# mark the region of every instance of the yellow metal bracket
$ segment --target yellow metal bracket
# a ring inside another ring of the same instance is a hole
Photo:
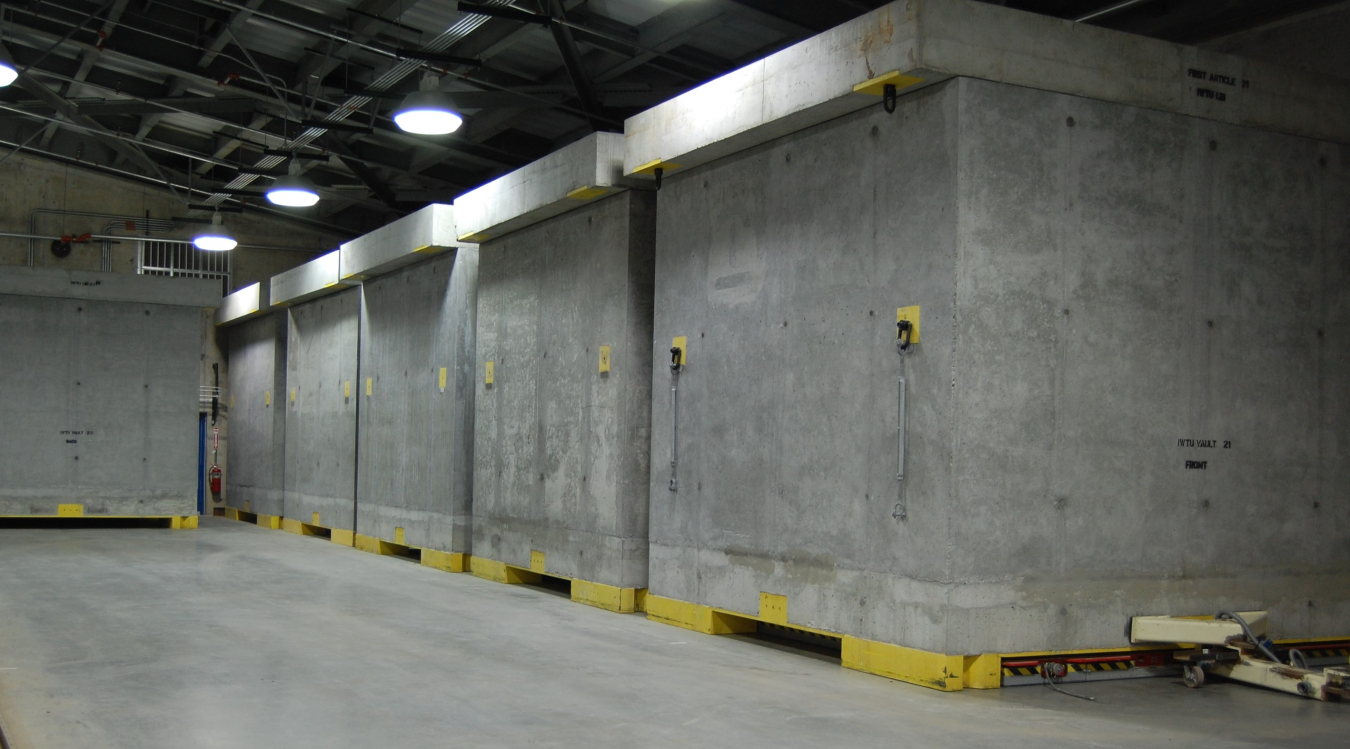
[[[632,173],[647,176],[655,176],[656,169],[662,169],[664,173],[668,173],[676,169],[682,168],[680,164],[664,161],[661,159],[657,159],[637,167]]]
[[[609,192],[609,188],[592,186],[581,186],[565,194],[567,198],[575,200],[589,200],[603,196]]]
[[[909,341],[911,344],[920,342],[921,325],[920,324],[920,306],[915,306],[897,308],[897,323],[906,321],[910,323]]]
[[[894,86],[896,90],[904,89],[924,82],[922,78],[906,75],[897,70],[886,73],[855,85],[854,92],[868,95],[883,96],[887,85]]]

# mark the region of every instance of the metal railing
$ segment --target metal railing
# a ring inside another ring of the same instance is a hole
[[[229,294],[232,271],[231,253],[202,251],[190,244],[141,239],[137,255],[137,273],[148,275],[218,279],[222,282],[222,294]]]

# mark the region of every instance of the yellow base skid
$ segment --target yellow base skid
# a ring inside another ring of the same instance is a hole
[[[625,588],[577,579],[545,572],[545,562],[544,553],[532,552],[531,565],[533,569],[526,569],[475,555],[470,558],[470,572],[477,577],[505,584],[538,584],[544,576],[569,581],[571,588],[571,599],[575,602],[593,606],[618,613],[631,613],[645,610],[646,589]]]
[[[467,571],[469,564],[469,554],[457,552],[449,552],[423,548],[421,552],[421,565],[449,572],[460,573]]]
[[[0,515],[0,520],[15,519],[26,519],[95,521],[106,520],[131,520],[161,523],[166,527],[174,529],[198,529],[199,518],[195,515],[185,516],[143,516],[121,515],[84,515],[81,510],[81,514],[66,513],[55,515]]]
[[[646,610],[648,619],[707,634],[719,635],[755,632],[760,622],[782,626],[840,640],[842,665],[847,668],[875,674],[944,691],[956,691],[965,688],[999,688],[1001,683],[1000,657],[996,654],[974,656],[948,655],[868,640],[788,623],[786,597],[763,593],[760,602],[760,616],[755,616],[653,595],[646,595]]]

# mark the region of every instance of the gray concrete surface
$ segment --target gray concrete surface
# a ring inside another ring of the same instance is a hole
[[[655,198],[650,192],[624,192],[481,245],[477,342],[473,554],[528,569],[532,551],[544,551],[548,573],[621,587],[645,587],[647,578],[648,474],[651,367],[651,296]],[[599,372],[599,346],[611,347],[611,371]],[[484,383],[484,364],[494,362],[495,384]]]
[[[447,250],[474,245],[458,241],[454,206],[434,203],[342,245],[339,254],[340,278],[345,279],[363,279],[387,273],[401,267],[423,261],[431,255]]]
[[[478,249],[470,245],[365,282],[362,288],[360,426],[357,532],[382,539],[395,540],[395,528],[403,527],[408,545],[446,551],[469,552],[473,481],[474,353]],[[444,388],[439,379],[445,369]]]
[[[344,281],[339,277],[341,250],[336,250],[279,273],[270,279],[268,297],[273,308],[283,307],[336,293],[353,285],[354,282]]]
[[[959,84],[949,83],[902,99],[894,116],[875,108],[668,179],[658,203],[654,354],[666,363],[673,336],[688,337],[687,363],[679,378],[679,491],[668,491],[671,428],[670,371],[665,365],[653,369],[650,593],[756,615],[761,591],[788,596],[789,622],[943,652],[949,542],[952,452],[954,291],[957,253],[956,174]],[[897,385],[902,365],[894,349],[896,308],[921,305],[921,350],[908,358],[908,522],[895,521]]]
[[[287,345],[285,451],[284,517],[310,523],[352,531],[355,520],[357,432],[357,415],[361,389],[358,380],[358,354],[361,290],[351,289],[289,308]]]
[[[1257,128],[1350,143],[1350,87],[1345,80],[1072,21],[971,0],[897,0],[695,88],[625,120],[624,170],[629,175],[656,161],[664,162],[667,176],[725,157],[873,105],[882,92],[858,93],[854,87],[897,72],[908,78],[896,85],[903,96],[957,76],[1030,87]]]
[[[81,504],[86,515],[184,515],[196,513],[197,480],[199,359],[203,348],[200,307],[0,294],[0,417],[0,515],[56,515],[60,504]],[[173,282],[114,284],[107,274],[80,274],[76,279],[57,272],[68,289],[74,283],[107,281],[123,291],[129,286],[171,286]]]
[[[1236,34],[1204,42],[1203,47],[1304,71],[1328,74],[1344,79],[1350,79],[1350,50],[1343,41],[1350,32],[1350,3],[1340,2],[1291,16]]]
[[[288,398],[286,385],[287,313],[281,312],[262,315],[231,327],[222,334],[228,339],[228,438],[225,442],[227,455],[224,497],[228,506],[251,512],[272,515],[284,515],[285,445],[285,427]]]
[[[502,236],[578,208],[603,195],[627,189],[623,173],[624,136],[616,133],[601,132],[588,135],[556,151],[462,195],[455,202],[455,217],[461,236],[480,241]]]
[[[956,654],[1120,646],[1125,617],[1135,614],[1208,614],[1223,608],[1270,608],[1276,637],[1342,636],[1350,631],[1350,504],[1345,503],[1347,356],[1346,293],[1350,152],[1343,146],[1002,84],[959,79],[902,99],[894,116],[874,108],[668,178],[659,201],[654,355],[664,355],[673,336],[689,335],[688,367],[680,379],[680,491],[666,491],[671,408],[666,397],[653,400],[651,593],[756,614],[760,591],[788,596],[788,621],[871,639]],[[907,520],[895,519],[899,357],[894,352],[895,308],[922,306],[922,343],[902,362],[907,380]],[[652,392],[669,392],[670,374],[657,367]]]
[[[1350,705],[1309,701],[1233,684],[1211,683],[1195,692],[1171,678],[1075,685],[1068,690],[1098,698],[1092,703],[1036,687],[945,694],[840,668],[838,664],[736,637],[711,637],[576,604],[549,592],[493,583],[240,523],[205,517],[201,530],[0,530],[0,712],[15,749],[314,747],[335,749],[403,744],[430,747],[783,747],[1231,747],[1340,745],[1350,729]]]

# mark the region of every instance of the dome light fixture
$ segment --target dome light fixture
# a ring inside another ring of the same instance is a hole
[[[220,213],[217,211],[213,213],[211,224],[208,228],[196,236],[193,241],[194,246],[200,250],[217,252],[234,250],[238,243],[232,234],[224,227],[222,218]]]
[[[439,80],[434,74],[428,73],[422,78],[418,91],[409,94],[394,113],[393,118],[398,127],[405,132],[422,135],[444,135],[456,132],[464,120],[454,109],[453,103],[448,95],[438,90]]]
[[[12,56],[7,48],[0,42],[0,88],[6,87],[13,83],[18,77],[18,71]]]
[[[298,161],[293,158],[290,163],[287,175],[276,179],[266,193],[267,200],[276,205],[287,207],[307,207],[315,205],[321,199],[316,188],[312,182],[300,174],[300,167]]]

